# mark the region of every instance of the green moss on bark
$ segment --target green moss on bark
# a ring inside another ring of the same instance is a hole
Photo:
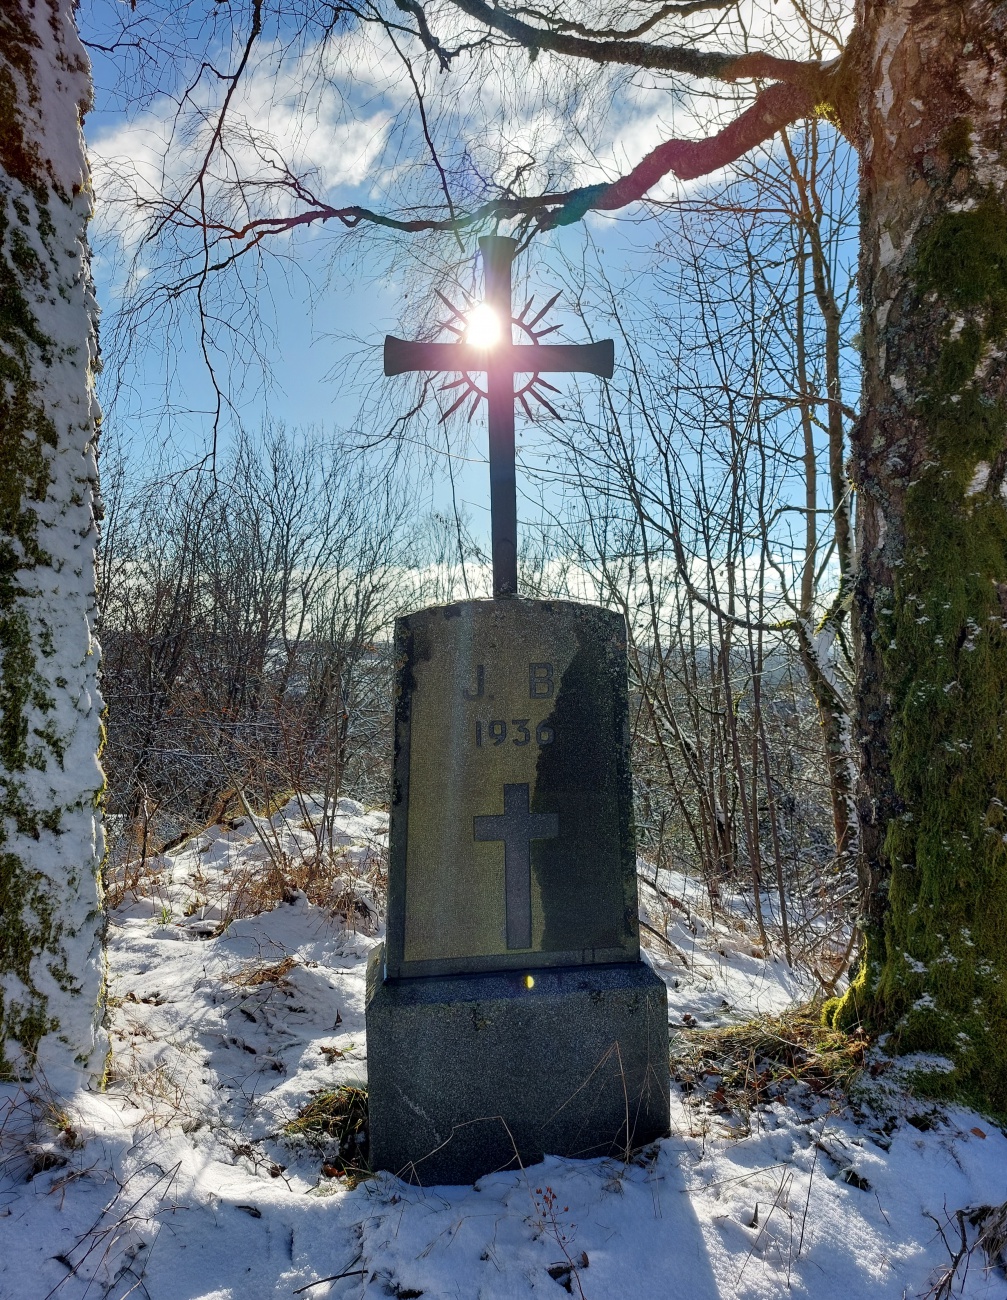
[[[53,492],[52,471],[58,449],[56,429],[48,413],[50,367],[58,367],[81,348],[53,345],[36,312],[61,298],[79,317],[82,334],[90,328],[87,303],[80,300],[78,241],[84,237],[83,214],[71,210],[76,186],[65,185],[39,141],[72,128],[75,113],[86,110],[88,67],[57,0],[17,0],[11,5],[0,4],[0,1079],[31,1065],[43,1036],[57,1031],[82,1065],[88,1060],[86,1041],[71,1042],[67,999],[82,991],[71,938],[78,936],[84,898],[74,897],[73,889],[91,890],[66,851],[67,808],[75,808],[73,783],[59,777],[68,741],[57,721],[57,695],[69,689],[65,677],[54,676],[52,632],[43,625],[50,616],[61,625],[65,582],[54,592],[51,558],[40,543],[39,506]],[[56,502],[66,513],[60,524],[70,531],[87,493],[71,486],[69,500]],[[59,76],[59,91],[42,102],[36,71],[42,60]],[[51,774],[52,796],[35,771]],[[67,433],[71,441],[85,429],[72,423]],[[66,370],[55,384],[75,383]],[[59,97],[75,87],[78,101]],[[93,911],[83,923],[88,929],[97,917]],[[73,419],[72,403],[61,413]]]
[[[884,933],[868,934],[861,966],[846,996],[827,1005],[826,1018],[838,1028],[858,1022],[889,1033],[896,1051],[937,1054],[954,1064],[951,1070],[936,1068],[918,1079],[931,1094],[956,1095],[998,1115],[1007,1115],[1007,544],[1007,506],[1000,491],[1007,461],[1007,411],[985,379],[991,351],[1007,337],[1007,212],[997,199],[989,196],[970,210],[941,215],[916,249],[916,289],[920,306],[936,296],[949,310],[950,322],[917,412],[926,430],[927,456],[915,473],[905,500],[903,563],[896,567],[890,608],[881,614],[884,674],[892,702],[891,757],[893,783],[902,811],[888,824],[884,852],[891,873]]]
[[[971,120],[967,117],[957,117],[943,133],[940,140],[940,148],[951,163],[963,166],[968,166],[971,160],[971,139],[973,128]]]
[[[57,947],[58,931],[44,876],[9,847],[6,827],[13,826],[17,835],[38,840],[44,827],[59,830],[59,811],[36,808],[25,794],[22,774],[31,767],[43,767],[58,738],[50,725],[32,728],[30,713],[50,710],[54,703],[39,670],[30,621],[24,606],[23,575],[48,559],[38,543],[37,503],[44,500],[50,484],[49,450],[56,447],[57,435],[32,376],[32,361],[47,362],[52,345],[40,330],[22,287],[25,281],[44,280],[48,275],[18,224],[12,229],[7,207],[8,196],[0,189],[0,508],[0,975],[16,977],[20,991],[7,978],[7,992],[0,999],[0,1079],[12,1073],[5,1048],[13,1040],[23,1058],[31,1059],[43,1034],[54,1028],[44,996],[31,975],[33,959]]]

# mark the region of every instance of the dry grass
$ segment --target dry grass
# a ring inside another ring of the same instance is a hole
[[[157,899],[163,904],[167,902],[160,875],[162,862],[159,846],[155,846],[147,837],[142,819],[135,819],[123,828],[110,825],[108,851],[102,870],[102,885],[105,906],[111,910],[119,908],[130,898],[134,903],[146,898]]]
[[[926,1215],[934,1222],[939,1236],[948,1252],[950,1262],[933,1273],[930,1288],[919,1300],[951,1300],[955,1292],[963,1295],[970,1266],[977,1255],[981,1257],[980,1265],[986,1273],[1007,1271],[1007,1202],[998,1206],[982,1205],[958,1210],[952,1215],[944,1208],[943,1222],[932,1214]]]
[[[29,1085],[21,1085],[0,1100],[0,1184],[29,1182],[40,1173],[67,1165],[71,1153],[80,1150],[84,1144],[79,1135],[73,1118],[51,1091],[43,1077],[38,1077]]]
[[[284,1133],[288,1138],[308,1140],[326,1149],[326,1158],[321,1170],[324,1176],[344,1178],[351,1187],[372,1174],[369,1164],[368,1101],[366,1089],[347,1084],[334,1090],[317,1093],[300,1111],[297,1117],[285,1126]]]
[[[385,881],[383,856],[375,850],[362,867],[344,854],[319,853],[297,858],[272,848],[265,862],[249,863],[233,874],[227,892],[222,928],[235,919],[261,914],[302,894],[313,904],[342,919],[348,928],[373,933],[380,920],[374,899],[382,897]]]
[[[129,901],[155,903],[168,921],[174,912],[188,918],[209,907],[219,908],[216,934],[222,933],[233,920],[261,914],[303,896],[353,930],[373,935],[380,924],[380,911],[386,887],[385,853],[380,843],[369,843],[362,857],[359,846],[340,848],[327,843],[320,827],[309,819],[292,820],[287,827],[274,825],[269,818],[289,804],[288,792],[269,801],[261,811],[254,810],[245,794],[231,790],[222,797],[209,822],[166,843],[155,843],[143,818],[118,828],[103,873],[106,906],[114,910]],[[181,900],[177,896],[180,886],[169,885],[164,855],[216,828],[228,833],[243,828],[244,843],[234,843],[237,861],[220,872],[203,869],[198,861]],[[299,842],[299,831],[309,831],[312,840]]]
[[[260,810],[254,809],[246,792],[237,789],[228,793],[232,802],[219,807],[218,823],[232,828],[235,824],[232,814],[241,809],[265,854],[265,861],[250,863],[231,877],[227,890],[222,928],[238,917],[257,915],[303,894],[312,904],[342,918],[347,927],[373,933],[380,921],[375,900],[382,897],[385,885],[384,855],[375,845],[362,864],[357,862],[353,853],[334,851],[319,823],[306,816],[299,825],[312,836],[312,844],[291,852],[280,828],[271,819],[296,798],[301,809],[305,809],[304,799],[291,789],[275,793]]]
[[[808,1009],[715,1029],[689,1029],[681,1031],[672,1046],[673,1076],[686,1095],[720,1113],[738,1111],[744,1115],[785,1096],[798,1087],[815,1096],[843,1101],[865,1066],[866,1038],[843,1034],[824,1027],[815,1011]]]
[[[251,965],[227,977],[230,982],[240,987],[248,988],[271,984],[281,987],[289,987],[290,982],[285,978],[298,963],[293,957],[287,956],[277,963],[270,965]]]
[[[105,1085],[109,1093],[123,1097],[144,1116],[144,1123],[157,1132],[167,1132],[179,1127],[183,1132],[194,1132],[209,1122],[210,1114],[196,1087],[201,1071],[198,1049],[191,1044],[159,1039],[146,1025],[127,1023],[112,1032],[113,1054]],[[151,1063],[151,1042],[156,1042],[164,1058]]]

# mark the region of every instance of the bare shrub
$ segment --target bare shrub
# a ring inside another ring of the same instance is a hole
[[[112,498],[99,584],[109,725],[107,749],[112,854],[107,886],[113,904],[142,887],[149,856],[177,837],[212,821],[284,803],[292,791],[313,791],[318,848],[330,845],[338,798],[348,790],[374,803],[383,800],[389,711],[388,627],[402,600],[403,503],[386,478],[373,478],[348,447],[313,433],[292,433],[276,425],[256,440],[241,438],[215,475],[198,471],[180,478],[160,475],[139,484],[113,473],[106,489]]]

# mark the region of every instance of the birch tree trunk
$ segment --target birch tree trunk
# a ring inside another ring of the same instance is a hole
[[[92,385],[97,361],[96,314],[85,239],[92,198],[80,124],[90,96],[89,64],[75,30],[72,0],[3,0],[0,21],[0,618],[0,1078],[18,1078],[40,1070],[54,1089],[64,1093],[103,1068],[104,1040],[97,1023],[102,971],[98,870],[103,851],[100,805],[103,777],[99,762],[102,702],[97,685],[99,653],[93,634],[97,493],[95,443],[99,416]]]
[[[927,1066],[927,1090],[970,1097],[1001,1115],[1007,1111],[1007,491],[1007,7],[981,0],[862,0],[860,44],[864,404],[853,442],[854,478],[859,491],[859,573],[854,604],[859,658],[856,731],[862,754],[861,809],[865,947],[858,976],[844,999],[829,1008],[833,1021],[888,1031],[897,1051],[938,1053],[946,1063]]]

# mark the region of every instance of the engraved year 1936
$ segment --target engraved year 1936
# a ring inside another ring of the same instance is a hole
[[[475,741],[477,748],[488,745],[499,746],[508,742],[508,738],[513,746],[522,747],[531,743],[533,737],[530,728],[530,719],[511,719],[509,725],[507,719],[475,720]],[[540,746],[551,744],[555,738],[554,729],[546,720],[535,725],[534,740]]]

